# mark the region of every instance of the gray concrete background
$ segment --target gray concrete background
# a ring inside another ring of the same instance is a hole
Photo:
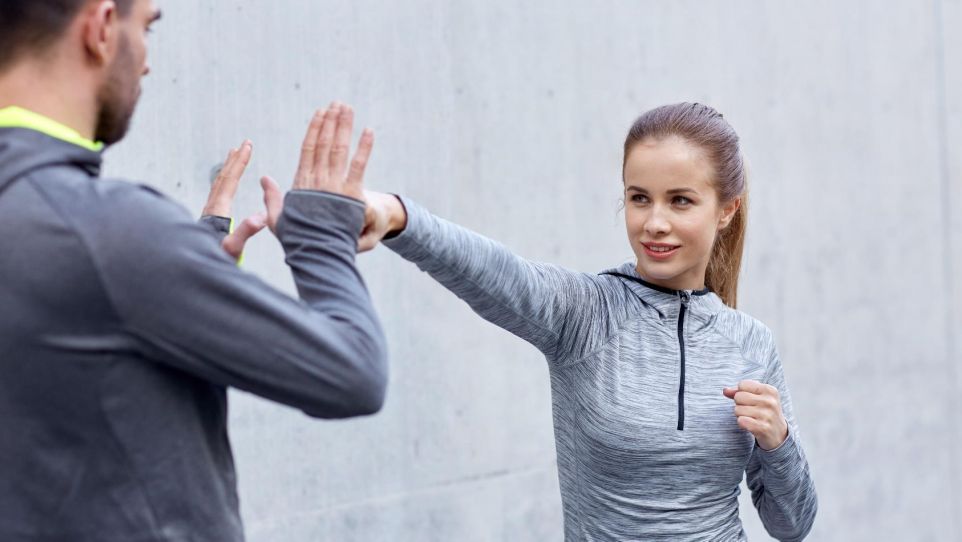
[[[440,214],[502,241],[524,256],[590,272],[630,258],[618,208],[621,141],[633,117],[652,106],[683,100],[705,101],[723,111],[742,136],[752,172],[751,217],[740,307],[776,330],[821,501],[812,541],[962,540],[962,367],[962,211],[962,1],[592,1],[321,1],[157,0],[165,15],[152,40],[152,69],[131,138],[108,153],[108,173],[145,180],[199,213],[212,167],[246,136],[255,141],[255,156],[237,206],[238,216],[260,209],[257,176],[270,173],[285,183],[293,173],[300,139],[311,110],[336,98],[354,103],[360,120],[379,134],[368,186],[408,194]],[[232,426],[245,521],[251,541],[558,541],[561,525],[546,367],[534,348],[482,321],[447,292],[384,248],[359,259],[390,336],[393,367],[388,403],[376,418],[324,423],[244,394],[232,396]],[[264,234],[249,247],[246,267],[279,288],[294,292],[275,240]],[[767,540],[747,497],[741,513],[752,540]]]

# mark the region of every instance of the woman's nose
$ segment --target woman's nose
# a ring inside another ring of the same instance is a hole
[[[664,212],[656,208],[652,210],[645,223],[645,229],[646,233],[653,236],[656,235],[662,235],[670,232],[671,228],[670,223],[665,216]]]

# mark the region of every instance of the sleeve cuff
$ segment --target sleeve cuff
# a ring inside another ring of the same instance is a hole
[[[285,246],[290,242],[297,244],[306,239],[316,239],[319,235],[325,238],[335,237],[355,246],[364,224],[365,203],[357,199],[329,192],[302,190],[292,190],[286,194],[282,213],[276,228],[278,237]]]
[[[402,254],[412,248],[418,246],[420,240],[423,236],[424,229],[427,223],[427,219],[430,215],[427,211],[413,201],[405,197],[397,195],[407,215],[407,223],[405,228],[397,232],[391,237],[386,237],[382,240],[382,244],[392,250]]]
[[[324,198],[336,201],[340,201],[358,206],[362,208],[366,208],[366,203],[362,200],[341,194],[325,191],[297,189],[293,189],[288,192],[287,196],[299,196]]]
[[[407,224],[405,224],[405,228],[392,232],[391,232],[384,236],[381,242],[388,240],[394,239],[404,232],[407,228]],[[406,220],[409,214],[407,205],[401,195],[391,193],[399,202],[403,209],[405,213]]]
[[[205,215],[200,218],[199,222],[212,230],[213,232],[218,234],[222,237],[228,235],[230,232],[233,221],[231,217],[227,217],[212,215]]]
[[[795,437],[795,430],[789,425],[788,435],[785,440],[777,447],[771,450],[765,450],[759,447],[758,450],[758,456],[764,467],[779,471],[783,471],[791,468],[795,464],[799,457],[798,446],[798,442]]]

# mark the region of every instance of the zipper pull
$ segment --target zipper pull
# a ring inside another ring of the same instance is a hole
[[[688,306],[691,299],[691,294],[687,291],[679,291],[678,294],[681,304],[686,307]]]

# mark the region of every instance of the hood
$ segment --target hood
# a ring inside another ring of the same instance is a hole
[[[102,158],[101,154],[31,129],[23,128],[0,128],[0,194],[4,191],[13,181],[35,170],[56,166],[76,166],[92,176],[99,175]]]
[[[648,282],[638,275],[633,262],[627,262],[617,267],[605,270],[600,274],[614,276],[620,279],[637,297],[650,306],[654,307],[664,318],[673,318],[676,314],[683,298],[693,314],[708,318],[727,308],[720,298],[708,289],[698,290],[675,290],[659,286]]]

